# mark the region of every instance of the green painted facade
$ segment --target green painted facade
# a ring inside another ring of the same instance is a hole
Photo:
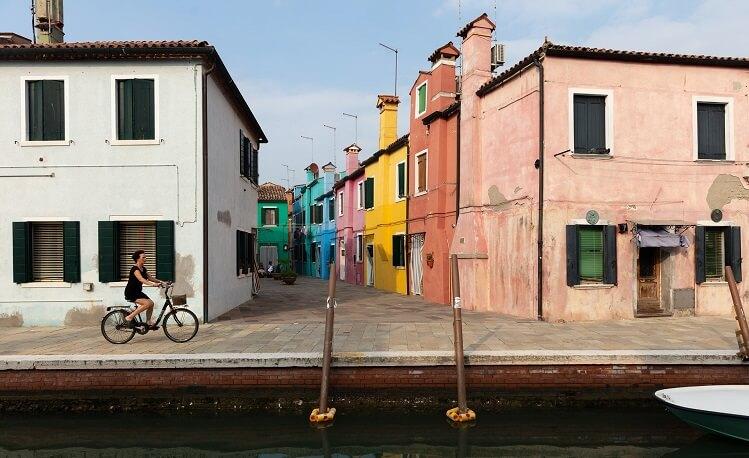
[[[258,200],[258,235],[257,239],[258,245],[258,262],[267,265],[266,259],[277,256],[277,259],[272,259],[274,265],[287,263],[290,261],[289,242],[288,211],[288,205],[286,201],[268,201]],[[275,256],[273,250],[266,247],[275,247]],[[271,211],[275,213],[275,217],[270,216]]]

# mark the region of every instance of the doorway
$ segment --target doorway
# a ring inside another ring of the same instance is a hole
[[[411,291],[413,295],[423,295],[423,251],[425,234],[421,233],[422,234],[415,234],[411,236],[409,265],[411,272]]]
[[[367,243],[366,247],[367,263],[366,262],[367,269],[366,276],[367,282],[367,286],[374,286],[374,245],[371,243]]]
[[[661,299],[661,264],[662,256],[661,249],[657,247],[644,247],[639,249],[639,253],[637,267],[637,290],[637,315],[663,314],[663,310]]]
[[[340,246],[339,251],[339,280],[345,281],[346,274],[345,269],[346,271],[346,256],[345,243],[344,238],[340,238],[339,245]]]

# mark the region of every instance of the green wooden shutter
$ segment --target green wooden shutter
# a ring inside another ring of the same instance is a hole
[[[725,264],[731,266],[733,272],[735,281],[740,284],[742,278],[742,273],[741,266],[742,262],[741,251],[741,228],[737,226],[727,227],[725,236],[726,244]]]
[[[427,98],[427,86],[428,85],[424,84],[419,87],[418,92],[418,113],[422,113],[426,110]]]
[[[63,223],[63,281],[70,283],[79,283],[81,279],[80,252],[80,222],[76,221],[67,221]]]
[[[266,209],[264,208],[262,208],[260,212],[261,218],[260,217],[261,221],[260,223],[261,225],[262,226],[266,225]]]
[[[606,100],[605,96],[581,95],[575,95],[573,101],[574,152],[579,154],[598,153],[605,153],[605,106]]]
[[[405,170],[406,168],[405,163],[400,163],[397,167],[398,191],[398,197],[404,197],[406,194],[405,186],[406,188],[406,175]]]
[[[241,275],[243,270],[243,239],[241,231],[237,230],[236,233],[236,270],[237,276]]]
[[[695,226],[695,271],[696,283],[699,284],[706,282],[705,261],[705,226]]]
[[[704,266],[706,279],[719,279],[724,278],[724,268],[727,263],[727,258],[725,250],[727,244],[725,236],[725,229],[721,228],[710,227],[705,229],[704,246]]]
[[[585,280],[597,282],[603,282],[604,258],[603,254],[604,248],[603,232],[601,227],[591,226],[578,226],[579,273],[581,280]]]
[[[567,266],[567,286],[574,286],[580,284],[578,249],[578,240],[577,225],[566,225],[566,244]]]
[[[404,245],[405,235],[392,235],[392,246],[393,250],[392,261],[392,265],[398,267],[405,267],[405,260]]]
[[[617,264],[616,226],[612,225],[604,226],[603,240],[604,239],[604,260],[603,283],[611,285],[618,285]]]
[[[365,196],[365,209],[369,209],[374,207],[374,177],[370,177],[365,180],[364,190]]]
[[[156,277],[161,280],[170,281],[175,281],[175,228],[174,221],[166,220],[156,222]]]
[[[27,222],[13,222],[12,227],[13,263],[13,279],[14,283],[26,283],[32,281],[31,236],[31,224]]]
[[[56,80],[42,80],[44,109],[43,114],[43,140],[48,141],[59,141],[64,140],[65,135],[64,102],[64,82]]]
[[[117,80],[117,96],[118,128],[118,140],[130,140],[134,139],[133,124],[133,80]]]
[[[697,110],[698,146],[698,159],[726,159],[725,130],[725,105],[713,103],[697,103]]]
[[[119,276],[118,241],[118,223],[115,221],[98,221],[98,249],[99,253],[98,257],[99,281],[103,283],[118,281],[120,280]]]
[[[133,139],[138,140],[151,140],[155,139],[155,114],[154,91],[154,80],[148,79],[135,79],[131,81],[132,89],[133,135]]]
[[[251,152],[252,156],[252,162],[254,166],[252,173],[252,181],[256,184],[260,183],[259,182],[259,162],[258,164],[259,156],[258,152],[259,153],[258,149],[252,148]]]
[[[27,137],[29,141],[41,141],[44,139],[43,124],[43,93],[42,81],[27,81],[26,86],[27,94]]]

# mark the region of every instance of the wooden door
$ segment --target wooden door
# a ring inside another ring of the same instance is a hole
[[[661,292],[661,253],[660,248],[655,247],[639,248],[638,269],[638,290],[637,309],[638,313],[657,313],[662,312],[660,290]]]

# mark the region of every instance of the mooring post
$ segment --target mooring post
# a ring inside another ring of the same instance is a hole
[[[319,404],[318,408],[313,410],[310,416],[310,421],[314,423],[321,423],[328,422],[333,420],[336,412],[336,408],[329,408],[328,403],[329,378],[332,355],[332,349],[334,330],[334,313],[336,305],[335,295],[336,283],[335,264],[331,262],[329,271],[328,294],[326,302],[326,313],[325,332],[323,352],[322,377]]]
[[[726,278],[732,298],[735,314],[735,319],[737,320],[743,345],[739,344],[739,351],[742,357],[745,359],[749,358],[747,351],[749,347],[749,329],[741,300],[731,266],[725,266],[725,274]]]
[[[450,258],[451,277],[452,281],[453,309],[454,351],[457,376],[458,398],[458,407],[448,410],[445,414],[453,421],[462,422],[475,420],[476,416],[474,412],[467,407],[466,394],[466,388],[464,366],[464,355],[462,329],[460,286],[457,255],[453,254]]]

